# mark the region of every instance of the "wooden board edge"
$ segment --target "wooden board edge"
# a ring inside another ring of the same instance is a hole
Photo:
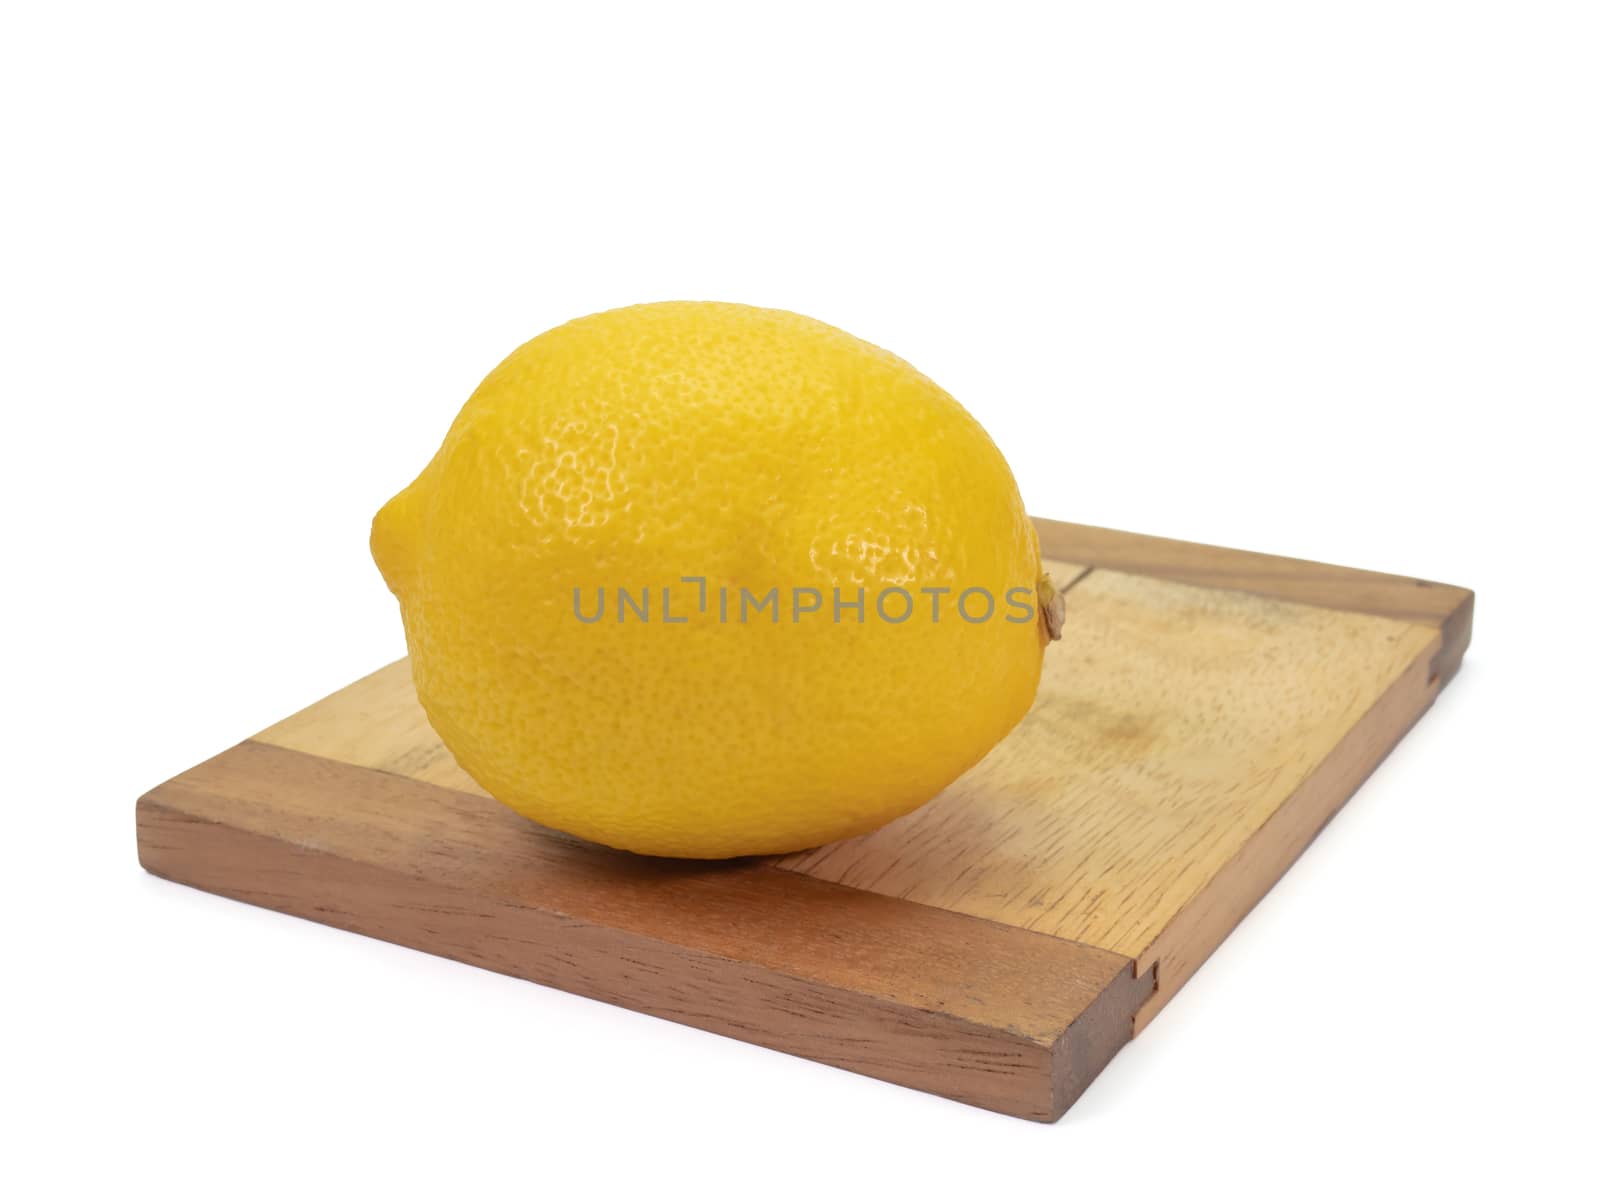
[[[1471,638],[1475,594],[1470,589],[1420,579],[1034,517],[1044,557],[1208,587],[1247,592],[1320,607],[1384,616],[1439,628],[1443,637],[1430,670],[1442,684],[1449,682],[1459,668]]]
[[[1139,974],[1131,960],[1128,967],[1113,980],[1058,1041],[1053,1051],[1052,1100],[1054,1119],[1067,1111],[1128,1041],[1137,1033],[1137,1016],[1148,1003],[1157,981],[1154,973]]]
[[[265,834],[195,813],[192,790],[174,790],[180,776],[142,796],[135,807],[139,860],[151,874],[198,889],[499,972],[1010,1115],[1038,1121],[1055,1121],[1132,1035],[1134,1013],[1143,998],[1131,959],[1123,955],[1107,986],[1057,1036],[1045,1038],[830,983],[805,972],[784,971],[477,890],[446,886],[424,876],[334,854],[315,845]],[[963,916],[968,931],[1009,940],[1020,932],[1051,954],[1082,954],[1107,962],[1108,952]],[[957,916],[898,899],[911,921]],[[760,866],[787,886],[794,874]],[[840,953],[851,954],[847,929],[839,938]]]
[[[1153,985],[1134,1018],[1134,1033],[1140,1033],[1278,881],[1436,699],[1443,681],[1432,671],[1438,652],[1436,638],[1347,732],[1332,751],[1212,880],[1154,939],[1138,961],[1138,973]]]

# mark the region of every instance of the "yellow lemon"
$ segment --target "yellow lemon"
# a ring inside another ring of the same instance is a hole
[[[981,758],[1030,708],[1058,607],[1040,569],[1038,542],[1006,461],[978,423],[949,395],[901,359],[826,324],[787,312],[726,303],[646,304],[585,317],[541,335],[513,352],[475,390],[422,474],[376,514],[370,546],[401,607],[417,693],[431,723],[461,766],[493,796],[540,823],[615,847],[659,855],[711,858],[791,851],[866,832],[925,802]]]

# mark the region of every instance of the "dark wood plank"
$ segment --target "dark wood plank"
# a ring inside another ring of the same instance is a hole
[[[1014,1115],[1056,1119],[1131,1035],[1133,1016],[1151,988],[1124,956],[942,910],[834,885],[756,862],[692,863],[626,855],[551,834],[486,798],[261,743],[246,742],[154,789],[137,806],[140,861],[155,874],[226,896],[398,943]]]

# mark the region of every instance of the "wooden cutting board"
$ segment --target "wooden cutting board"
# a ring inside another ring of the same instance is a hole
[[[1007,740],[930,804],[868,836],[785,857],[718,864],[649,859],[597,847],[536,826],[491,800],[458,768],[423,718],[402,659],[154,789],[137,803],[139,858],[148,871],[175,881],[1022,1117],[1057,1119],[1120,1048],[1165,1005],[1428,706],[1459,665],[1471,634],[1472,593],[1454,586],[1042,520],[1037,522],[1053,578],[1069,582],[1064,639],[1050,650],[1035,707]]]

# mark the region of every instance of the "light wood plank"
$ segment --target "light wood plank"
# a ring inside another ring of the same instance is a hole
[[[1064,638],[1049,650],[1038,700],[1020,726],[979,764],[929,804],[871,834],[780,860],[787,868],[843,884],[1064,937],[1126,954],[1146,965],[1155,940],[1202,894],[1403,674],[1435,650],[1440,635],[1431,627],[1097,569],[1068,591]]]
[[[1366,712],[1323,761],[1216,872],[1207,886],[1179,911],[1139,957],[1139,973],[1154,976],[1152,992],[1135,1018],[1135,1033],[1143,1029],[1285,872],[1431,703],[1441,683],[1431,672],[1432,649],[1421,655]]]

